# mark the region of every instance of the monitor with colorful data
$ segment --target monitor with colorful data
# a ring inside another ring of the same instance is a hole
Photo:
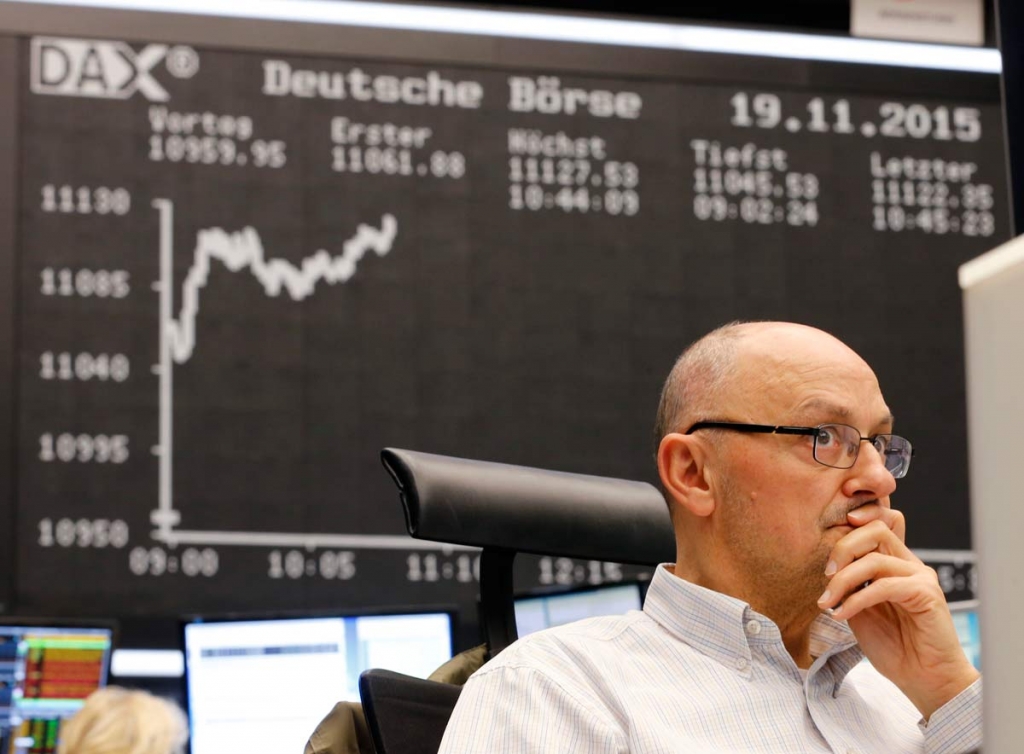
[[[55,751],[63,722],[79,710],[92,692],[106,685],[115,633],[114,624],[55,624],[48,621],[29,621],[22,623],[0,622],[0,754],[49,754]]]
[[[368,668],[382,668],[424,678],[452,656],[453,617],[451,612],[417,613],[231,620],[192,620],[183,627],[192,754],[222,754],[231,750],[255,754],[301,751],[315,727],[338,701],[359,701],[358,676]]]

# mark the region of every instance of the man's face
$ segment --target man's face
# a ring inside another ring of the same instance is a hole
[[[717,440],[717,464],[712,466],[717,488],[716,545],[761,598],[777,604],[813,604],[828,583],[824,573],[833,545],[849,531],[846,513],[871,501],[887,507],[896,482],[871,444],[863,441],[854,466],[848,469],[829,468],[813,460],[813,437],[726,433]],[[812,338],[807,343],[798,338],[795,343],[776,343],[766,349],[754,348],[740,355],[738,379],[722,419],[773,425],[814,426],[825,423],[843,423],[857,428],[863,437],[892,431],[892,419],[872,371],[858,356],[838,342]]]

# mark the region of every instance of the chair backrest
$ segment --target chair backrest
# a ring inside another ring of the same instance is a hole
[[[386,670],[375,669],[362,672],[359,681],[359,690],[363,708],[377,754],[437,754],[446,727],[460,693],[461,687],[441,682],[425,680]]]
[[[668,509],[660,493],[648,483],[464,459],[398,449],[384,449],[381,459],[399,487],[409,533],[414,538],[482,548],[480,575],[481,609],[484,635],[492,656],[516,639],[512,563],[517,552],[651,565],[675,559],[675,542]]]

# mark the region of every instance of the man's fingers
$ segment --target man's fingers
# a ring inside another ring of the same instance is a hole
[[[884,578],[872,582],[862,589],[849,594],[841,604],[831,610],[832,617],[841,620],[849,620],[866,609],[888,602],[911,613],[923,613],[935,606],[936,602],[932,597],[932,590],[924,586],[922,579],[917,576]]]
[[[854,561],[876,550],[886,555],[891,555],[917,564],[921,562],[906,546],[885,521],[877,519],[850,532],[839,540],[833,548],[825,574],[830,576],[847,566]]]
[[[863,588],[866,583],[889,577],[909,577],[918,573],[921,568],[917,564],[895,557],[877,552],[871,552],[842,569],[831,578],[826,591],[818,601],[819,606],[823,609],[835,607],[851,594]]]
[[[906,526],[905,516],[899,511],[876,503],[872,503],[848,512],[847,517],[851,525],[860,527],[874,520],[881,520],[896,536],[901,542],[905,542]]]

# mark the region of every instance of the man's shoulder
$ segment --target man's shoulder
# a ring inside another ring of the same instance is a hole
[[[612,663],[619,657],[627,659],[640,634],[650,630],[651,619],[638,610],[622,615],[594,617],[539,631],[517,640],[484,666],[477,674],[512,668],[557,671],[593,664]]]
[[[465,686],[468,694],[548,694],[555,698],[568,700],[592,710],[603,709],[608,698],[613,694],[617,679],[633,674],[637,664],[636,647],[642,645],[653,621],[638,610],[624,615],[591,618],[536,632],[516,641],[474,673]]]
[[[626,751],[625,739],[620,729],[621,694],[617,687],[630,662],[631,636],[652,620],[638,611],[619,616],[593,618],[533,633],[511,644],[471,676],[460,695],[441,746],[441,752],[492,751]],[[581,745],[581,737],[592,743]]]

